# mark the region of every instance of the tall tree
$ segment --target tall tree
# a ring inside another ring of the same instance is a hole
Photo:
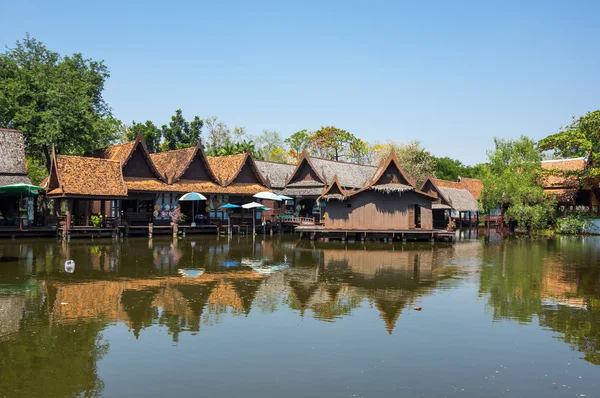
[[[205,120],[207,135],[205,145],[207,154],[214,156],[216,156],[219,150],[220,149],[232,144],[232,138],[230,129],[224,122],[218,121],[217,116],[211,116]]]
[[[389,141],[384,144],[375,144],[373,147],[373,163],[377,165],[388,156],[393,147],[401,166],[408,176],[415,180],[416,185],[419,186],[424,182],[429,175],[434,175],[436,163],[434,157],[429,151],[422,147],[419,141],[413,141],[405,144],[393,141]]]
[[[265,130],[255,139],[256,145],[257,157],[264,160],[279,162],[286,162],[287,155],[282,137],[277,131],[271,130]]]
[[[345,130],[337,128],[333,126],[326,126],[314,132],[310,139],[313,150],[318,156],[334,160],[344,160],[355,161],[365,155],[366,147],[357,137]]]
[[[456,181],[458,177],[479,178],[483,165],[479,164],[474,166],[467,166],[458,160],[447,157],[434,157],[435,163],[435,176],[438,178],[451,181]]]
[[[142,133],[148,149],[151,152],[156,152],[160,151],[160,147],[162,135],[162,132],[152,121],[148,120],[144,123],[137,123],[133,120],[132,124],[125,129],[125,137],[126,141],[131,141],[135,140],[138,134]]]
[[[55,145],[59,153],[78,155],[112,143],[116,139],[119,122],[113,118],[111,109],[103,97],[104,84],[109,77],[109,71],[103,62],[85,58],[79,53],[63,57],[47,48],[44,44],[27,34],[22,41],[17,41],[15,47],[0,55],[0,127],[20,129],[24,134],[27,155],[36,158],[42,158],[46,169],[50,166],[51,146]]]
[[[584,171],[576,171],[572,174],[578,174],[579,177],[592,179],[600,177],[600,110],[596,110],[578,118],[574,118],[572,123],[557,133],[549,136],[541,140],[538,145],[540,151],[554,151],[554,154],[564,158],[584,156],[590,156],[591,167],[589,167]]]
[[[554,212],[554,203],[544,196],[541,181],[543,177],[541,165],[541,155],[537,149],[534,141],[528,137],[522,136],[518,139],[506,140],[495,138],[495,149],[487,152],[489,161],[483,177],[484,188],[481,199],[485,209],[492,209],[499,205],[506,207],[505,220],[510,220],[521,228],[534,229],[545,228],[552,220]]]
[[[178,108],[175,115],[171,117],[171,120],[168,125],[163,125],[161,129],[164,140],[162,144],[163,150],[169,150],[180,149],[194,146],[201,137],[201,132],[204,122],[196,115],[190,123],[183,118],[182,110]]]
[[[305,129],[294,133],[283,141],[287,144],[289,148],[287,156],[297,161],[301,156],[303,151],[312,151],[311,144],[311,138],[314,133]]]

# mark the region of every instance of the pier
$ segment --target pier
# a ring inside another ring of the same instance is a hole
[[[430,230],[408,229],[390,229],[386,230],[370,229],[342,229],[324,228],[321,226],[300,226],[295,229],[300,234],[300,238],[307,238],[312,240],[331,241],[329,240],[348,241],[383,241],[387,242],[400,241],[406,242],[415,240],[418,241],[453,241],[455,238],[455,232],[435,229]]]

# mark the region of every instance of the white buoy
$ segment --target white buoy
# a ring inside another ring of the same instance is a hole
[[[72,260],[67,260],[64,264],[64,268],[65,272],[69,273],[73,273],[75,268],[75,262]]]

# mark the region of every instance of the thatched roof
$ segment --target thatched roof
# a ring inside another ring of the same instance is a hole
[[[321,194],[323,189],[322,186],[312,187],[290,187],[288,186],[280,192],[280,194],[293,197],[303,196],[312,197],[319,197]]]
[[[471,193],[476,200],[479,200],[481,193],[483,189],[483,183],[482,181],[478,179],[460,177],[459,175],[458,180],[458,182],[462,183],[467,190]]]
[[[19,183],[32,184],[27,176],[26,169],[24,146],[24,141],[22,133],[18,130],[4,129],[0,129],[0,186],[15,184]]]
[[[446,199],[447,198],[452,208],[458,211],[472,211],[474,212],[479,210],[479,206],[478,203],[473,196],[469,191],[465,189],[445,188],[439,187],[439,189]]]
[[[261,174],[269,181],[271,188],[276,189],[281,189],[285,188],[287,179],[293,174],[296,168],[296,164],[292,164],[273,162],[256,160],[255,162]]]
[[[402,193],[416,190],[414,187],[405,184],[395,183],[390,183],[388,184],[381,184],[372,186],[370,189],[381,192],[388,193]]]
[[[53,149],[53,154],[50,175],[48,181],[47,192],[50,197],[86,197],[109,198],[122,198],[127,196],[127,189],[122,176],[121,166],[120,161],[86,157],[56,155]]]
[[[321,198],[327,201],[332,200],[344,200],[347,198],[347,194],[345,190],[341,186],[337,177],[335,174],[332,181],[326,189],[324,189],[321,195]]]

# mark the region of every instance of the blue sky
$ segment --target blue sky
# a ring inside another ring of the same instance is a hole
[[[600,1],[475,1],[471,2],[395,1],[285,1],[139,2],[106,0],[101,2],[0,0],[3,20],[0,26],[0,44],[10,47],[27,32],[62,54],[77,52],[94,59],[104,59],[112,74],[104,93],[116,116],[125,122],[151,120],[161,125],[180,107],[187,118],[215,116],[231,125],[245,126],[250,133],[257,134],[264,129],[275,129],[285,136],[302,129],[317,129],[323,125],[335,125],[371,142],[393,140],[405,142],[417,139],[437,156],[452,156],[470,165],[484,160],[495,136],[510,138],[524,134],[538,139],[558,130],[575,116],[600,108],[600,50],[600,29],[595,19],[600,13]]]

